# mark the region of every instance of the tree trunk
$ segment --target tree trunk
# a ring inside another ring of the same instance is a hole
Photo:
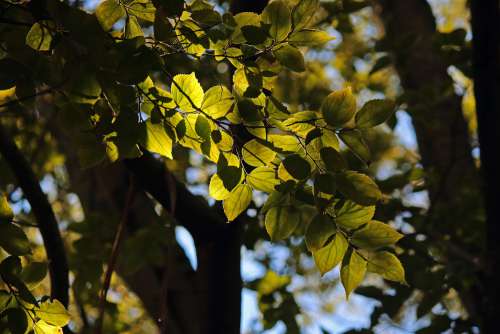
[[[466,253],[477,254],[481,252],[482,239],[484,235],[480,225],[482,214],[481,196],[477,185],[479,181],[477,169],[471,155],[472,150],[466,122],[461,109],[461,98],[455,94],[452,80],[447,72],[448,65],[443,58],[436,43],[436,24],[430,5],[424,0],[375,0],[374,6],[384,25],[386,41],[403,88],[407,110],[412,117],[429,191],[430,206],[422,232],[436,239],[435,246],[441,250],[451,262],[459,260],[452,251],[457,249]],[[459,291],[469,313],[473,318],[480,314],[480,297],[477,286],[474,291],[462,287]],[[474,266],[462,263],[470,272],[471,276],[476,276]],[[458,247],[452,249],[448,244],[440,241],[448,240]],[[456,224],[465,220],[468,224]]]
[[[478,131],[480,146],[481,168],[487,220],[486,233],[487,237],[486,244],[486,261],[484,305],[484,311],[482,328],[484,333],[498,333],[498,317],[500,310],[500,212],[497,208],[497,193],[500,188],[500,176],[496,159],[500,151],[500,82],[499,78],[500,72],[500,42],[499,38],[500,26],[499,0],[488,0],[484,1],[472,0],[471,6],[473,41],[473,63],[474,86],[476,101],[476,110],[478,122]]]

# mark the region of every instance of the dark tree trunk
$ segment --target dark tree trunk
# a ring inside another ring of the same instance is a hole
[[[484,297],[483,333],[498,333],[498,318],[500,310],[500,212],[497,207],[498,203],[498,191],[500,187],[500,175],[497,160],[500,150],[500,63],[500,17],[498,0],[472,0],[471,5],[473,40],[473,63],[474,86],[476,101],[476,109],[478,124],[478,131],[480,146],[481,168],[487,220],[486,233],[487,237],[486,244],[486,269],[484,286],[486,291]]]
[[[458,250],[463,254],[480,254],[482,241],[484,235],[481,227],[482,207],[480,192],[478,188],[479,176],[471,154],[472,150],[466,122],[461,109],[461,97],[455,94],[452,80],[447,72],[449,66],[436,43],[436,23],[430,6],[426,0],[374,0],[375,8],[383,22],[388,50],[392,55],[394,64],[401,80],[407,110],[411,115],[426,176],[426,182],[429,190],[430,208],[421,231],[437,241],[433,244],[442,251],[450,261],[461,261],[454,250]],[[477,284],[473,288],[457,287],[467,310],[473,319],[481,314],[481,290]],[[469,262],[459,264],[469,270],[471,277],[477,277],[475,266]],[[450,248],[448,241],[455,246]]]

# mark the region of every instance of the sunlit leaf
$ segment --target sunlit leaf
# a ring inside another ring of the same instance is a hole
[[[263,167],[258,167],[253,170],[248,174],[246,179],[248,184],[254,189],[270,193],[274,190],[276,185],[281,182],[276,178],[276,173],[274,169],[270,167],[262,166]]]
[[[288,6],[284,1],[280,0],[276,0],[269,3],[263,11],[261,15],[262,21],[270,25],[269,33],[273,39],[277,41],[281,41],[285,39],[288,35],[291,30],[291,15],[290,10]]]
[[[118,0],[104,0],[97,6],[95,14],[99,22],[105,31],[110,30],[115,23],[125,15],[125,9],[123,8]]]
[[[194,111],[198,108],[201,108],[204,96],[204,93],[202,88],[196,77],[194,72],[190,74],[178,74],[173,78],[173,82],[171,86],[171,92],[173,99],[179,107],[181,109],[185,111]]]
[[[277,206],[272,208],[266,213],[265,220],[265,226],[268,233],[272,241],[282,240],[289,237],[294,231],[297,227],[300,222],[300,212],[293,207],[289,206]]]
[[[323,275],[331,270],[341,262],[345,254],[348,247],[348,243],[346,239],[342,233],[336,233],[332,240],[323,247],[313,252],[313,255],[316,265],[320,271],[321,274]]]
[[[305,69],[305,65],[303,56],[301,52],[296,48],[290,45],[286,44],[273,51],[275,56],[282,65],[293,71],[298,72],[303,72]]]
[[[318,9],[319,5],[319,0],[300,0],[292,10],[292,19],[293,27],[294,31],[296,31],[306,27]]]
[[[340,274],[341,272],[341,281],[344,287],[346,295],[346,298],[348,298],[351,292],[359,286],[363,280],[365,276],[367,268],[367,262],[364,258],[359,255],[357,251],[351,248],[343,259]]]
[[[140,139],[140,143],[150,152],[157,153],[170,159],[173,159],[172,152],[173,140],[167,133],[166,127],[162,123],[154,124],[149,121],[147,121],[143,127],[143,133]]]
[[[275,158],[276,154],[273,150],[257,141],[258,140],[253,139],[245,144],[242,149],[242,156],[245,162],[250,165],[256,167],[261,166],[265,166]]]
[[[29,254],[31,251],[29,240],[21,228],[11,223],[4,222],[0,222],[0,245],[8,254],[19,256]]]
[[[58,300],[55,299],[51,301],[49,300],[40,303],[39,308],[35,310],[37,317],[43,320],[47,323],[54,326],[62,327],[66,325],[70,320],[70,314],[65,308]]]
[[[388,280],[394,281],[406,284],[405,275],[405,271],[401,263],[397,257],[393,254],[389,252],[385,251],[373,253],[368,257],[367,262],[368,262],[367,269],[370,272],[378,274]]]
[[[329,239],[335,234],[337,230],[332,218],[326,215],[322,214],[317,214],[312,220],[308,226],[305,236],[305,241],[308,249],[313,252],[322,248]]]
[[[39,51],[46,51],[50,50],[53,37],[52,35],[55,28],[53,21],[44,20],[35,23],[31,28],[28,33],[26,37],[26,44],[32,48]]]
[[[382,196],[382,194],[374,181],[366,175],[352,171],[346,171],[336,175],[337,185],[338,189],[344,196],[361,205],[369,206],[375,204]]]
[[[368,128],[376,126],[384,122],[392,116],[395,110],[395,105],[393,101],[389,100],[371,100],[366,103],[358,112],[355,117],[356,125],[359,128]]]
[[[344,89],[332,92],[325,98],[321,106],[321,111],[326,123],[331,126],[335,127],[339,127],[343,125],[349,121],[354,115],[356,110],[356,101],[354,96],[350,87]]]
[[[252,190],[250,186],[246,184],[240,184],[233,189],[228,197],[224,200],[223,205],[224,212],[228,220],[228,221],[232,221],[238,217],[242,212],[246,210],[250,203],[252,199]]]
[[[355,232],[352,237],[352,243],[361,248],[372,249],[380,248],[385,246],[389,246],[394,244],[404,236],[398,232],[393,228],[386,224],[375,220],[369,222],[363,227]]]

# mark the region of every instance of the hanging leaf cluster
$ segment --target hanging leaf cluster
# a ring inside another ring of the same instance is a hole
[[[302,236],[320,271],[324,274],[340,264],[341,279],[347,295],[361,283],[367,271],[376,273],[389,280],[404,282],[404,270],[396,256],[394,245],[403,236],[387,224],[373,220],[376,204],[383,196],[376,183],[367,175],[350,169],[341,152],[341,147],[346,147],[365,164],[370,163],[370,151],[362,135],[365,129],[379,125],[391,116],[395,108],[394,102],[384,100],[369,101],[358,110],[356,98],[349,87],[334,91],[325,98],[319,110],[290,111],[273,93],[277,77],[281,71],[304,72],[308,67],[303,55],[307,48],[321,46],[333,39],[326,32],[312,28],[309,24],[319,5],[319,0],[300,0],[293,6],[282,0],[271,1],[261,14],[245,12],[236,14],[223,13],[206,1],[198,0],[188,3],[177,0],[103,0],[92,15],[57,0],[47,0],[42,21],[13,6],[4,12],[12,21],[33,22],[31,26],[2,26],[0,33],[6,52],[0,63],[2,89],[14,87],[20,100],[48,87],[54,92],[54,104],[72,132],[82,165],[86,167],[140,156],[147,151],[172,160],[174,147],[180,146],[196,151],[217,167],[209,183],[209,195],[222,203],[228,222],[236,220],[251,206],[254,192],[268,193],[267,201],[260,210],[271,240],[276,241],[295,235]],[[230,86],[220,84],[206,88],[195,71],[175,68],[180,54],[188,58],[193,69],[205,59],[230,65],[234,69]],[[314,210],[312,217],[303,213]],[[25,44],[19,45],[20,35]]]

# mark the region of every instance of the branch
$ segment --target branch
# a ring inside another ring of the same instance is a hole
[[[102,334],[102,328],[107,295],[110,285],[113,272],[117,262],[120,248],[124,235],[125,229],[134,197],[135,193],[134,181],[132,179],[131,181],[122,214],[113,243],[110,258],[107,267],[99,302],[99,312],[95,328],[95,334]]]
[[[203,198],[194,195],[188,190],[184,184],[173,178],[168,178],[175,182],[176,196],[176,212],[175,217],[177,221],[187,229],[198,243],[205,243],[217,239],[217,235],[226,225],[226,219],[213,208],[209,206]],[[133,173],[139,187],[150,194],[154,198],[168,211],[171,207],[171,186],[169,186],[165,176],[168,172],[165,166],[151,155],[145,152],[141,157],[134,159],[128,159],[124,161],[127,168]]]
[[[68,291],[69,287],[68,276],[68,266],[63,243],[55,216],[50,204],[46,196],[43,192],[35,175],[28,162],[18,148],[10,136],[5,132],[4,128],[0,125],[0,152],[12,171],[15,175],[22,190],[30,204],[34,215],[37,221],[40,232],[42,236],[49,264],[50,277],[51,283],[51,297],[57,299],[66,307],[68,306]]]

